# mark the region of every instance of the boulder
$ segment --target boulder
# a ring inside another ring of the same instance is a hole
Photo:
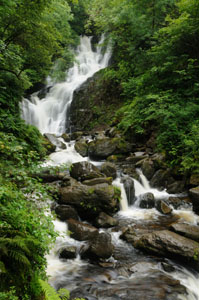
[[[171,214],[172,210],[172,208],[170,208],[166,201],[162,200],[158,200],[157,202],[156,200],[156,204],[155,206],[157,210],[163,214]]]
[[[95,222],[96,226],[100,228],[100,227],[107,228],[115,226],[118,224],[118,221],[114,218],[103,212],[102,211],[96,219]]]
[[[75,209],[72,207],[68,205],[59,205],[55,208],[55,212],[58,217],[61,221],[65,221],[71,218],[74,219],[78,220],[79,218],[77,213]]]
[[[168,170],[159,169],[159,170],[155,172],[155,173],[150,181],[150,184],[152,187],[163,188],[167,187],[170,184],[174,183],[174,179],[172,178],[170,170],[166,169]]]
[[[106,175],[108,177],[112,177],[114,180],[117,176],[117,171],[116,167],[113,163],[109,162],[104,162],[106,163],[103,163],[100,169],[102,173]]]
[[[155,231],[144,234],[134,239],[133,246],[138,249],[140,249],[149,253],[155,254],[161,256],[172,258],[180,259],[183,261],[193,263],[197,269],[198,267],[198,263],[199,243],[175,233],[168,230],[164,230],[160,231]]]
[[[82,131],[76,131],[78,132],[73,132],[71,135],[71,140],[77,140],[77,139],[82,137],[84,134]]]
[[[67,223],[68,223],[68,228],[71,233],[71,235],[70,236],[75,239],[81,241],[86,241],[96,239],[99,234],[98,231],[98,229],[93,226],[90,225],[73,219],[69,219]]]
[[[57,147],[48,140],[48,139],[43,136],[42,140],[42,144],[43,144],[47,151],[47,155],[51,154],[51,153],[55,152],[56,148]]]
[[[65,133],[63,133],[61,137],[62,137],[65,142],[70,142],[70,138],[69,134]]]
[[[126,161],[135,165],[136,164],[141,161],[142,161],[147,158],[148,158],[148,155],[144,154],[146,155],[135,155],[134,153],[132,154],[128,157],[127,156]],[[137,165],[140,166],[140,164]]]
[[[135,192],[134,181],[131,177],[127,176],[129,177],[123,177],[121,181],[123,182],[121,183],[123,183],[127,198],[129,206],[130,205],[132,205],[135,201]]]
[[[186,197],[169,197],[167,200],[168,204],[173,206],[174,209],[177,209],[181,207],[186,208],[188,208],[192,206],[192,204],[190,198],[185,196]]]
[[[101,178],[96,178],[88,180],[83,181],[82,184],[89,185],[87,186],[92,186],[98,184],[106,183],[110,185],[111,185],[113,180],[112,177],[99,177]]]
[[[151,193],[146,193],[142,195],[140,195],[140,200],[139,207],[141,208],[145,208],[149,209],[150,208],[154,208],[155,206],[155,199],[153,194]]]
[[[62,259],[72,259],[76,258],[76,254],[77,250],[75,246],[68,246],[64,248],[61,248],[61,250],[59,250],[59,258]]]
[[[196,187],[189,190],[189,195],[192,202],[194,211],[199,212],[199,186]]]
[[[72,177],[80,181],[88,180],[90,179],[102,177],[105,176],[101,173],[100,173],[99,169],[95,166],[89,162],[86,161],[74,163],[71,165],[70,172],[71,177]]]
[[[152,178],[155,172],[154,161],[153,163],[152,159],[145,159],[142,164],[141,167],[143,173],[149,181]]]
[[[199,184],[199,174],[192,174],[190,178],[189,183],[191,186],[198,186]]]
[[[167,186],[167,191],[169,194],[173,194],[182,193],[184,190],[184,182],[182,181],[176,181],[172,183]]]
[[[111,155],[116,154],[125,154],[130,152],[131,150],[131,145],[123,139],[121,138],[101,138],[103,139],[98,139],[89,143],[88,146],[89,146],[88,151],[90,157],[97,159],[102,159],[106,158]]]
[[[88,145],[85,140],[79,140],[81,141],[77,141],[75,144],[75,149],[80,155],[84,157],[88,156]]]
[[[66,149],[66,145],[61,141],[53,134],[47,133],[46,134],[45,132],[44,137],[48,139],[52,144],[61,149]]]
[[[111,235],[107,233],[101,232],[103,233],[99,233],[89,244],[89,246],[87,250],[83,253],[83,258],[87,257],[91,259],[108,259],[113,253],[114,247],[111,242]]]
[[[177,224],[172,224],[170,227],[170,229],[179,234],[196,241],[199,242],[199,226],[189,224],[185,223],[175,223]]]
[[[116,188],[111,185],[106,184],[108,183],[99,184],[92,186],[87,186],[77,182],[71,185],[71,186],[60,188],[60,195],[59,204],[66,204],[74,206],[77,210],[80,217],[88,219],[88,218],[92,219],[96,217],[101,211],[103,211],[109,214],[113,214],[119,210],[119,202],[120,194]]]

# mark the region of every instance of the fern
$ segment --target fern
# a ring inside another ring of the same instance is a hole
[[[68,300],[69,298],[69,291],[68,291],[65,289],[60,289],[59,292],[56,292],[53,287],[50,286],[47,282],[40,279],[39,278],[39,282],[41,286],[42,290],[43,291],[45,295],[45,299],[48,300]]]

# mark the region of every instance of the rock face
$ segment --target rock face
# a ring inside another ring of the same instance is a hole
[[[66,145],[64,143],[59,140],[58,139],[54,134],[46,133],[44,135],[52,144],[61,149],[66,149]]]
[[[153,176],[155,172],[155,169],[154,164],[152,160],[153,159],[145,159],[143,162],[141,167],[144,175],[145,175],[148,180],[150,180]]]
[[[170,229],[179,234],[196,241],[199,242],[199,226],[187,224],[188,223],[176,223],[171,225]]]
[[[99,233],[90,243],[88,249],[84,252],[83,256],[86,257],[93,259],[99,258],[102,259],[108,259],[113,253],[114,247],[111,242],[111,235],[107,233],[101,232],[103,233]]]
[[[79,220],[78,215],[75,209],[72,207],[68,205],[59,205],[55,208],[55,212],[60,220],[63,221],[65,221],[71,218],[74,219]]]
[[[118,221],[114,218],[110,216],[103,212],[101,212],[97,218],[95,222],[96,222],[96,226],[98,227],[102,227],[107,228],[115,226],[118,224]]]
[[[100,177],[103,177],[103,174],[100,173],[99,169],[92,164],[86,161],[81,162],[73,163],[71,166],[70,175],[74,178],[81,181],[87,180]]]
[[[122,181],[124,185],[124,187],[126,194],[129,206],[130,205],[132,205],[135,201],[135,191],[134,182],[132,178],[130,177],[126,177],[122,178]]]
[[[112,177],[114,180],[117,176],[117,171],[116,167],[113,163],[109,162],[104,162],[106,163],[102,164],[101,168],[101,172],[107,176],[108,177]]]
[[[71,219],[69,219],[68,222],[68,228],[71,233],[71,237],[77,240],[81,241],[85,241],[94,239],[98,236],[98,232],[97,228],[94,227],[85,223],[81,222]]]
[[[83,140],[79,141],[78,140],[75,144],[75,149],[80,155],[84,157],[88,156],[88,144]]]
[[[97,159],[103,159],[114,154],[125,154],[131,151],[131,145],[123,139],[121,138],[106,138],[102,139],[99,139],[95,141],[90,142],[88,145],[89,146],[88,151],[90,157]]]
[[[63,249],[61,249],[59,256],[59,258],[64,259],[74,259],[76,256],[76,247],[74,246],[69,246]]]
[[[199,248],[199,243],[170,231],[168,230],[164,230],[160,231],[155,231],[150,233],[144,234],[140,237],[134,239],[133,245],[137,248],[150,253],[158,255],[162,255],[166,257],[171,257],[175,258],[180,259],[186,262],[190,262],[198,266],[199,266],[198,262],[199,256],[198,258]]]
[[[112,214],[119,210],[119,199],[120,195],[119,191],[112,186],[106,183],[89,186],[76,182],[71,185],[71,186],[60,188],[60,196],[59,203],[64,204],[71,205],[75,207],[81,217],[94,218],[102,211],[107,212],[105,213]]]
[[[193,204],[193,207],[194,211],[199,212],[199,186],[196,187],[189,190],[189,195],[191,200]]]
[[[163,214],[171,214],[172,210],[167,203],[163,200],[158,200],[160,201],[157,201],[155,206],[157,210]]]
[[[144,194],[143,194],[139,204],[140,208],[154,208],[155,206],[155,199],[153,194],[151,193],[146,193]]]

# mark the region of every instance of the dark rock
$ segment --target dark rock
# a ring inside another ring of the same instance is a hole
[[[67,133],[63,133],[61,137],[63,138],[65,142],[70,142],[70,137]]]
[[[79,218],[77,213],[75,209],[72,207],[68,205],[59,205],[55,208],[55,212],[58,217],[61,221],[65,221],[71,218],[74,219],[78,220]]]
[[[168,185],[173,183],[174,181],[174,179],[172,178],[170,170],[165,170],[159,169],[161,170],[156,171],[151,180],[150,181],[150,185],[153,187],[164,188],[168,186]]]
[[[71,140],[77,140],[77,139],[82,137],[84,134],[82,131],[77,131],[79,132],[73,132],[71,135]]]
[[[134,180],[130,177],[123,177],[122,180],[126,194],[129,206],[130,205],[132,205],[135,201],[135,193]]]
[[[192,174],[190,178],[189,183],[191,186],[199,186],[199,174]]]
[[[131,154],[130,156],[126,158],[126,161],[133,164],[137,164],[138,162],[142,161],[147,158],[148,158],[148,155],[140,155],[138,156],[134,154]],[[140,166],[139,164],[138,166]]]
[[[100,172],[98,168],[92,164],[86,161],[82,161],[84,162],[80,162],[74,163],[71,165],[70,174],[72,177],[78,180],[82,181],[91,179],[96,178],[102,177],[105,176],[101,173]]]
[[[170,272],[174,272],[175,271],[175,267],[171,264],[166,262],[162,262],[161,265],[164,271],[170,273]]]
[[[88,219],[96,218],[97,215],[102,211],[103,211],[109,214],[112,214],[118,211],[119,207],[119,201],[120,195],[117,190],[111,185],[105,184],[99,184],[92,186],[88,186],[75,182],[69,187],[60,188],[60,196],[59,203],[73,205],[77,210],[80,217]]]
[[[43,144],[47,151],[47,155],[51,154],[51,153],[55,152],[56,148],[56,146],[50,142],[47,138],[43,137]]]
[[[58,252],[60,252],[59,254],[59,258],[64,259],[72,259],[76,258],[76,251],[77,251],[75,246],[70,246],[63,248]]]
[[[80,241],[84,241],[96,239],[99,233],[98,232],[97,228],[94,227],[85,223],[76,220],[70,219],[69,219],[67,223],[68,223],[68,228],[71,233],[71,237],[75,239]]]
[[[149,181],[152,178],[155,172],[154,161],[153,163],[152,159],[145,159],[142,164],[141,168],[143,173]]]
[[[117,176],[117,171],[116,167],[113,163],[109,162],[104,162],[106,163],[103,163],[100,169],[102,173],[106,175],[108,177],[112,177],[114,180]]]
[[[192,263],[198,269],[198,261],[199,243],[175,233],[168,230],[163,230],[161,231],[156,231],[148,233],[134,239],[133,245],[134,247],[150,253],[155,254],[159,256],[169,257],[183,260],[183,261]]]
[[[110,216],[103,212],[101,212],[98,217],[97,217],[95,222],[96,224],[96,226],[100,228],[100,227],[107,228],[115,226],[118,224],[118,221],[114,218]]]
[[[88,180],[83,181],[82,184],[84,184],[90,186],[91,186],[104,183],[111,185],[113,180],[112,177],[99,177],[101,178],[96,178]]]
[[[199,242],[199,226],[189,224],[185,223],[176,223],[171,225],[170,229],[179,234],[196,241]]]
[[[172,210],[166,202],[167,201],[161,200],[157,201],[156,200],[156,204],[155,206],[157,210],[163,214],[171,214]]]
[[[84,252],[83,257],[87,257],[93,259],[99,258],[102,259],[108,259],[113,253],[114,247],[111,242],[111,235],[107,233],[101,232],[103,233],[100,233],[95,237],[89,245],[88,249]]]
[[[181,207],[186,208],[191,206],[192,204],[190,198],[186,197],[169,197],[167,200],[168,204],[173,206],[174,209],[177,209]]]
[[[146,193],[140,196],[141,200],[140,198],[140,205],[139,203],[140,208],[154,208],[155,206],[155,199],[153,194],[151,193]]]
[[[192,202],[194,211],[199,212],[199,186],[196,187],[189,190],[189,195]]]
[[[93,141],[88,144],[89,146],[88,150],[89,156],[98,159],[102,159],[106,158],[111,155],[116,154],[122,154],[127,153],[131,151],[131,145],[123,139],[121,138],[105,138],[103,139],[98,139],[95,141]]]
[[[156,153],[150,158],[153,160],[154,166],[156,170],[163,168],[163,170],[166,166],[165,161],[165,155],[164,155],[160,153]]]
[[[183,192],[185,187],[184,186],[184,182],[180,181],[177,181],[173,182],[174,183],[168,185],[167,188],[167,192],[170,194],[174,194],[181,193]]]
[[[80,140],[82,141],[77,141],[75,144],[75,149],[80,155],[84,157],[88,156],[88,145],[85,140]]]
[[[139,177],[140,178],[138,173],[137,172],[135,167],[131,166],[129,166],[123,165],[122,168],[123,173],[126,174],[135,179],[138,181],[139,181]]]
[[[53,134],[45,133],[44,136],[45,137],[49,140],[52,144],[61,149],[66,149],[66,146],[63,142],[59,141],[57,137]]]

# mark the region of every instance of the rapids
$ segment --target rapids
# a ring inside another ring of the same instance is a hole
[[[86,242],[79,242],[66,235],[67,229],[67,224],[57,220],[54,222],[55,228],[59,235],[53,248],[47,256],[47,274],[49,277],[49,282],[55,289],[64,288],[70,290],[73,297],[81,296],[89,300],[124,299],[145,299],[145,294],[149,295],[147,299],[156,300],[160,299],[158,295],[161,287],[161,293],[169,293],[169,282],[176,279],[186,288],[187,293],[182,289],[176,290],[176,299],[187,300],[199,300],[199,276],[194,272],[181,265],[169,260],[163,259],[158,260],[148,255],[144,255],[140,252],[134,249],[131,245],[120,239],[121,231],[115,231],[108,230],[112,237],[112,241],[115,247],[114,256],[107,260],[104,268],[99,265],[94,265],[87,261],[80,258],[79,252],[82,246]],[[31,100],[23,99],[21,105],[22,117],[28,123],[36,126],[43,133],[53,133],[59,136],[65,132],[67,126],[69,126],[70,118],[69,114],[73,93],[77,88],[97,71],[107,66],[111,53],[109,49],[103,54],[100,46],[103,42],[103,38],[100,42],[96,51],[92,51],[91,38],[86,37],[82,37],[81,42],[76,52],[76,62],[72,68],[68,71],[65,82],[55,84],[50,90],[44,99],[39,99],[36,93],[31,96]],[[163,220],[160,213],[155,209],[143,209],[139,208],[139,197],[146,192],[154,193],[155,199],[166,198],[170,195],[165,191],[160,191],[150,187],[149,183],[140,170],[137,171],[140,177],[140,182],[134,179],[136,202],[130,205],[128,203],[127,196],[121,178],[122,174],[117,177],[113,184],[121,188],[121,211],[115,216],[122,225],[142,223],[148,225],[152,220],[160,224]],[[77,153],[74,148],[74,142],[66,143],[67,150],[58,149],[53,153],[49,157],[45,164],[55,166],[65,163],[69,164],[80,161],[86,160],[91,161],[88,157],[84,158]],[[178,215],[181,219],[188,223],[197,224],[199,221],[199,217],[194,214],[190,208],[185,208],[180,210],[174,210],[174,214]],[[60,249],[68,245],[75,245],[78,253],[76,258],[67,260],[59,258]],[[165,265],[172,267],[170,271],[162,267]],[[90,161],[98,166],[100,163]]]

